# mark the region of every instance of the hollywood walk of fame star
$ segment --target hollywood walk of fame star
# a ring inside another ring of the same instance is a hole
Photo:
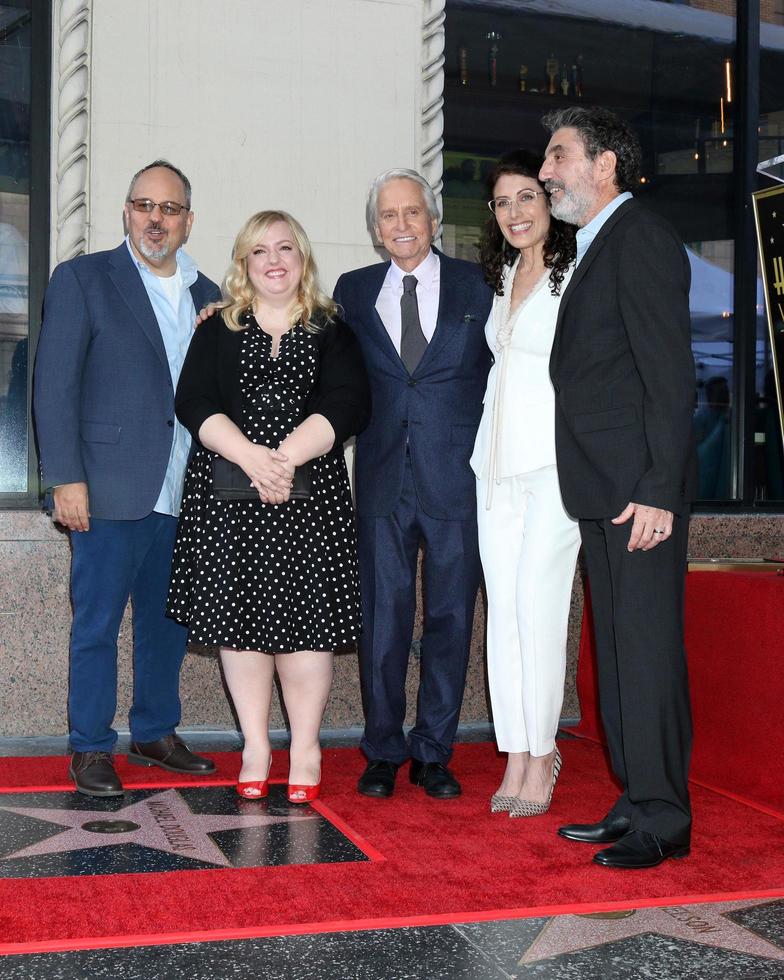
[[[0,861],[4,860],[70,852],[100,847],[112,847],[130,843],[203,862],[212,866],[233,867],[232,863],[209,835],[218,831],[270,826],[277,824],[319,820],[319,814],[272,815],[264,813],[249,815],[214,815],[194,814],[176,789],[168,789],[114,811],[102,821],[100,811],[33,807],[0,807],[0,810],[57,824],[63,828],[62,832],[19,850],[0,856]],[[117,834],[101,824],[129,822],[135,828]]]
[[[609,920],[570,915],[557,916],[549,921],[519,961],[519,965],[524,966],[546,959],[607,945],[617,941],[639,935],[653,933],[758,957],[762,956],[784,963],[784,950],[728,918],[727,913],[765,904],[756,899],[696,906],[679,906],[639,909],[634,916]]]

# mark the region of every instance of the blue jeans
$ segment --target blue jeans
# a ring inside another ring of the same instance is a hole
[[[168,515],[153,513],[139,521],[90,520],[90,531],[71,533],[72,551],[71,586],[73,617],[70,652],[69,725],[72,751],[111,751],[118,737],[112,725],[117,705],[117,639],[125,607],[131,598],[133,619],[133,702],[128,718],[133,741],[151,742],[173,732],[180,720],[179,675],[187,640],[187,629],[165,616],[165,610],[177,519]]]

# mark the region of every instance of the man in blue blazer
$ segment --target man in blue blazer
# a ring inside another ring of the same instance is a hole
[[[125,606],[132,599],[134,640],[134,692],[130,713],[131,761],[195,775],[215,770],[212,762],[191,753],[174,731],[180,719],[179,677],[188,631],[164,615],[173,547],[190,438],[174,417],[174,391],[192,333],[196,310],[219,297],[218,287],[200,273],[180,246],[186,241],[193,221],[190,183],[180,169],[159,159],[138,172],[131,181],[124,210],[127,238],[115,249],[71,259],[55,268],[46,295],[34,378],[34,411],[44,488],[52,491],[54,520],[71,530],[73,619],[70,654],[69,721],[72,758],[69,772],[79,792],[98,797],[118,796],[124,792],[110,755],[117,737],[112,725],[116,711],[117,637]]]
[[[493,298],[478,265],[442,256],[431,244],[438,226],[437,204],[429,184],[413,170],[391,170],[375,179],[368,199],[368,222],[392,259],[340,276],[334,295],[361,344],[371,384],[373,405],[371,423],[357,439],[355,477],[363,619],[360,665],[366,722],[362,744],[369,763],[358,784],[358,792],[378,798],[392,795],[398,767],[411,757],[410,780],[436,799],[459,796],[461,786],[447,767],[458,723],[470,647],[474,609],[480,574],[475,508],[475,480],[468,463],[478,427],[490,358],[483,332]],[[418,548],[424,543],[423,586],[424,617],[416,723],[406,740],[403,730],[406,708],[405,684],[415,616]]]

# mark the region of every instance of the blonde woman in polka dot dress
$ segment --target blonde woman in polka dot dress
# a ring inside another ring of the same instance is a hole
[[[337,317],[335,304],[320,290],[309,241],[298,221],[282,211],[263,211],[251,217],[238,234],[224,285],[225,305],[197,328],[178,383],[175,411],[198,445],[187,472],[167,613],[190,628],[190,641],[219,646],[224,674],[245,738],[237,792],[249,799],[267,795],[271,755],[268,722],[275,669],[279,675],[291,730],[289,793],[290,802],[306,802],[318,796],[321,779],[320,725],[332,682],[333,651],[353,646],[361,628],[354,518],[342,443],[366,426],[370,409],[369,389],[361,353],[350,329]],[[258,500],[216,500],[212,484],[212,461],[217,454],[239,465],[258,494]],[[288,499],[295,467],[312,460],[312,485],[310,499]]]

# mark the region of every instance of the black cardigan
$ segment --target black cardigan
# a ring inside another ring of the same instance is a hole
[[[182,368],[175,396],[175,409],[178,418],[198,443],[199,428],[209,416],[221,413],[227,415],[240,429],[242,425],[239,360],[241,341],[244,331],[231,331],[218,312],[197,327]],[[306,403],[306,415],[321,414],[331,423],[336,435],[334,448],[340,447],[349,437],[362,431],[369,421],[371,405],[369,384],[360,347],[352,332],[342,320],[336,319],[311,335],[319,349],[318,371],[314,387]],[[301,330],[300,325],[291,329]]]

